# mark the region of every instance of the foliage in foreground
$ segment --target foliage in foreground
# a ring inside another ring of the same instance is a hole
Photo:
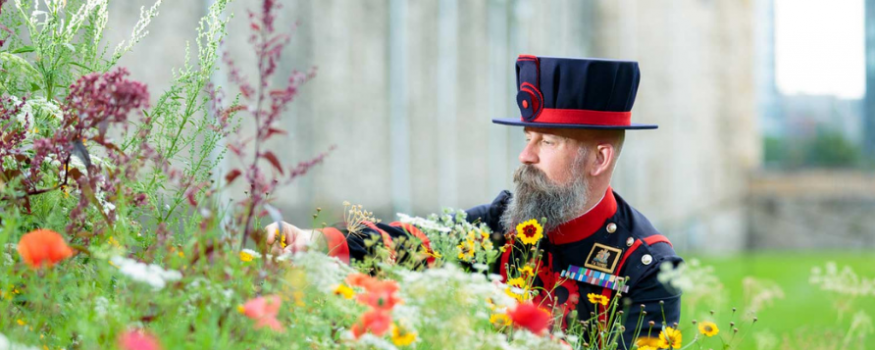
[[[108,0],[0,1],[0,203],[0,348],[84,349],[251,348],[590,349],[616,349],[621,323],[588,321],[563,325],[533,300],[546,290],[532,290],[525,265],[511,268],[514,277],[506,285],[496,276],[482,273],[504,247],[492,247],[485,227],[464,224],[460,213],[451,211],[429,218],[401,218],[418,226],[433,243],[426,249],[405,245],[419,253],[412,261],[397,261],[390,250],[376,245],[374,257],[349,267],[315,249],[294,254],[272,255],[259,228],[262,220],[281,220],[281,215],[271,205],[270,193],[320,163],[325,154],[290,167],[264,146],[265,140],[286,135],[275,123],[304,82],[314,77],[313,72],[293,73],[284,87],[273,88],[267,83],[275,73],[289,35],[276,33],[274,20],[278,4],[269,0],[249,16],[258,74],[256,83],[247,83],[229,57],[224,58],[239,89],[227,107],[222,88],[210,85],[226,24],[222,16],[228,1],[217,0],[198,25],[197,62],[180,68],[170,89],[152,102],[146,86],[129,78],[117,60],[147,33],[146,28],[162,2],[143,12],[130,40],[112,49],[99,45],[108,16]],[[739,316],[737,324],[719,325],[709,321],[714,312],[702,312],[698,322],[688,325],[640,324],[640,333],[649,335],[631,348],[729,348],[737,346],[753,326],[753,313],[780,293],[763,281],[750,283],[757,296]],[[722,288],[709,269],[692,264],[679,270],[663,270],[663,280],[686,291],[685,307],[723,310],[718,297]],[[872,330],[867,314],[856,313],[854,327],[844,335],[843,345],[863,344]],[[234,181],[244,181],[250,196],[226,208],[214,196]],[[625,305],[593,295],[585,301],[599,304],[609,320],[618,320]],[[226,152],[221,143],[246,166],[223,174],[211,174]],[[369,216],[358,206],[345,220],[350,232]],[[256,126],[254,136],[239,133],[240,113]],[[818,280],[837,274],[829,268]]]

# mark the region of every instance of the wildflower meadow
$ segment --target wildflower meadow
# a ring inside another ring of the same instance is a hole
[[[727,261],[709,257],[691,258],[678,267],[664,266],[659,280],[684,291],[682,324],[639,322],[631,345],[622,341],[624,313],[635,306],[598,294],[578,295],[579,302],[596,304],[597,315],[578,321],[577,315],[563,318],[562,305],[549,304],[550,288],[532,288],[539,251],[533,248],[546,235],[537,217],[504,234],[465,220],[465,212],[450,209],[425,217],[403,215],[392,218],[412,234],[387,246],[367,241],[376,253],[364,261],[344,261],[333,254],[320,234],[301,249],[286,249],[296,237],[268,232],[263,227],[282,220],[283,214],[272,205],[272,194],[282,186],[290,186],[331,155],[333,147],[294,163],[266,146],[268,140],[296,141],[277,122],[310,80],[320,78],[316,69],[306,66],[276,80],[293,28],[275,21],[279,1],[265,0],[235,19],[227,10],[229,0],[215,0],[204,18],[192,25],[199,35],[186,49],[187,64],[173,68],[175,80],[162,92],[134,80],[118,62],[144,37],[163,0],[143,10],[128,39],[110,44],[102,37],[110,14],[107,0],[0,0],[0,268],[0,349],[26,349],[498,349],[863,349],[875,343],[871,316],[875,311],[875,272],[862,263],[811,259],[795,262],[805,268],[796,288],[823,293],[799,302],[818,308],[789,329],[780,328],[782,303],[801,291],[787,287],[784,280],[752,277],[731,269],[756,258]],[[336,223],[352,234],[379,220],[362,205],[337,203],[344,216],[330,217],[313,207],[314,222]],[[222,49],[228,20],[249,20],[251,53],[227,52]],[[520,249],[525,264],[508,267],[508,280],[486,272],[505,249]],[[256,55],[255,77],[244,76],[234,59],[241,54]],[[246,195],[229,202],[221,196],[232,184],[244,184]],[[229,86],[216,86],[211,78],[218,73],[228,77]],[[503,235],[518,244],[497,245],[489,238]],[[225,157],[240,165],[218,171]]]

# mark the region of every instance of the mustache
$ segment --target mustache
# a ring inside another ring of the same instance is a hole
[[[519,187],[536,191],[537,192],[551,192],[559,187],[558,185],[553,183],[548,177],[544,171],[532,165],[523,164],[515,170],[513,178],[515,184]]]

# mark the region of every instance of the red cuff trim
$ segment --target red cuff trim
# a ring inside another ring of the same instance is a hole
[[[394,258],[396,256],[395,252],[393,248],[392,239],[390,235],[371,222],[363,221],[362,223],[373,230],[378,232],[381,235],[383,243],[390,253],[390,257]]]
[[[582,124],[612,126],[627,126],[631,125],[631,111],[619,112],[587,110],[566,109],[544,108],[536,118],[530,122],[554,124]],[[521,120],[528,121],[523,118]]]
[[[346,238],[338,229],[331,227],[327,227],[322,230],[328,244],[328,256],[337,257],[346,264],[350,264],[350,252]]]
[[[409,234],[411,234],[422,242],[423,247],[425,247],[429,252],[433,252],[431,248],[429,238],[414,225],[408,223],[396,222],[389,223],[389,226],[401,228],[402,229]],[[435,259],[434,256],[430,256],[425,260],[430,267],[434,263]]]
[[[654,244],[657,243],[667,243],[668,245],[673,247],[673,246],[669,240],[665,236],[661,235],[652,235],[654,236],[645,237],[643,241],[649,246]]]

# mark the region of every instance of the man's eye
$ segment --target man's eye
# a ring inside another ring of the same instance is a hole
[[[546,144],[547,145],[553,145],[554,143],[553,141],[543,140],[542,139],[542,143]]]

